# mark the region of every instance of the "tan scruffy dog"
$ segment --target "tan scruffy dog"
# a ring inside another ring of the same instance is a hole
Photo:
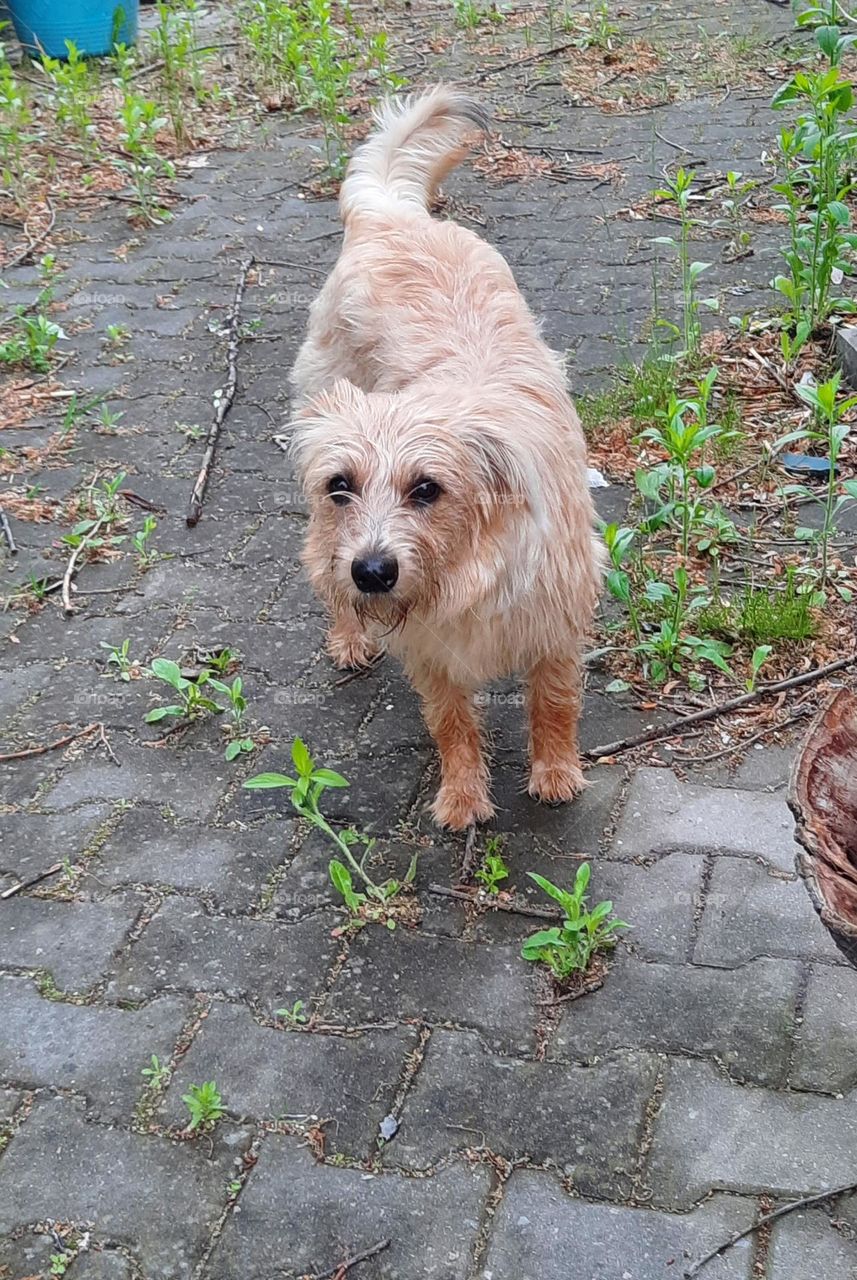
[[[486,122],[478,106],[442,85],[413,100],[385,105],[374,133],[351,160],[340,198],[345,231],[342,255],[311,309],[309,331],[291,375],[297,400],[293,443],[312,512],[304,557],[313,585],[332,611],[329,651],[339,666],[365,665],[383,646],[399,657],[422,700],[426,722],[439,748],[443,779],[432,809],[438,824],[459,829],[493,814],[474,694],[484,682],[519,671],[527,673],[530,734],[529,793],[548,802],[569,801],[584,786],[576,740],[581,696],[580,649],[598,594],[601,561],[587,482],[585,444],[559,359],[547,348],[502,256],[467,229],[428,215],[437,182],[465,155],[464,135]]]

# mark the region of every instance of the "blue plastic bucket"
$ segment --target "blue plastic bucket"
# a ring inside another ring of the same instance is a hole
[[[82,53],[95,56],[110,54],[114,44],[120,42],[130,46],[136,41],[140,0],[7,0],[17,36],[27,53],[36,57],[42,52],[56,58],[67,59],[65,40],[72,41]]]

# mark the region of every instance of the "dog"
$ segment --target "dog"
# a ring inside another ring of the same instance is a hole
[[[293,450],[311,514],[302,558],[313,586],[332,614],[328,645],[333,662],[344,668],[368,665],[384,647],[401,661],[422,702],[426,723],[440,753],[441,783],[431,809],[439,826],[458,830],[491,818],[493,809],[475,696],[485,682],[520,672],[528,677],[529,794],[551,804],[571,800],[585,785],[576,744],[581,692],[581,643],[590,625],[602,577],[602,558],[587,481],[585,442],[559,357],[548,349],[503,257],[473,232],[429,214],[439,182],[467,153],[475,129],[488,130],[480,107],[450,87],[438,86],[416,98],[386,103],[376,115],[376,128],[350,161],[339,197],[345,237],[339,259],[310,309],[308,332],[293,367]]]

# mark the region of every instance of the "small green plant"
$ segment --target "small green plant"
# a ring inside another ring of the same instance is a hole
[[[607,51],[611,49],[620,33],[619,29],[610,19],[608,0],[590,0],[588,14],[566,14],[564,25],[578,33],[577,45],[583,49],[595,48]]]
[[[248,705],[247,700],[243,693],[243,682],[240,676],[235,676],[231,685],[209,676],[209,684],[228,699],[226,710],[231,714],[233,738],[227,745],[225,751],[225,759],[230,762],[243,753],[253,752],[256,745],[251,737],[242,736],[243,719]]]
[[[728,229],[730,237],[727,253],[728,258],[735,259],[746,255],[750,248],[752,236],[744,218],[744,210],[758,184],[753,180],[744,178],[741,172],[731,170],[727,172],[727,191],[721,202],[723,213],[722,223]]]
[[[482,864],[475,873],[475,878],[488,894],[495,895],[499,893],[502,882],[509,878],[509,871],[500,851],[501,841],[500,836],[493,836],[486,839],[485,854]]]
[[[107,324],[105,332],[105,341],[108,346],[115,348],[121,347],[127,342],[130,337],[130,331],[127,326],[120,324]]]
[[[167,718],[194,720],[207,713],[222,714],[223,708],[212,699],[206,696],[204,690],[211,679],[211,673],[205,668],[192,680],[184,677],[178,664],[171,660],[163,658],[157,658],[152,661],[150,674],[170,687],[179,695],[180,702],[154,708],[145,715],[145,723],[157,723]]]
[[[154,225],[165,221],[170,214],[156,202],[159,179],[175,177],[175,169],[171,162],[161,157],[157,145],[158,132],[167,124],[166,118],[161,114],[157,104],[135,92],[131,85],[117,80],[123,96],[119,110],[120,134],[123,156],[115,163],[127,173],[136,198],[136,208],[132,211]]]
[[[98,421],[102,430],[110,434],[115,434],[118,430],[122,419],[125,415],[124,411],[111,411],[109,407],[106,403],[102,402],[99,408]]]
[[[5,56],[5,48],[0,41],[0,174],[3,186],[17,204],[22,204],[26,199],[32,177],[25,156],[26,146],[29,139],[28,131],[32,121],[32,115],[25,99],[23,90]]]
[[[701,338],[701,327],[699,317],[701,305],[715,310],[718,304],[712,299],[700,300],[697,295],[697,282],[701,274],[709,268],[711,264],[692,260],[690,241],[694,220],[690,211],[690,203],[693,192],[694,171],[678,167],[674,178],[667,178],[665,186],[656,190],[654,194],[657,198],[674,202],[679,210],[680,230],[678,238],[667,236],[656,237],[653,243],[667,245],[676,251],[680,271],[682,302],[682,327],[684,347],[683,355],[694,361],[698,355]]]
[[[10,323],[12,332],[8,338],[0,339],[0,363],[12,366],[21,366],[43,373],[50,371],[50,356],[58,341],[66,337],[61,327],[41,313],[35,316],[26,315],[21,307],[13,313]]]
[[[745,682],[745,686],[748,692],[754,692],[757,685],[759,676],[762,670],[773,650],[773,646],[769,644],[757,646],[751,657],[750,675]]]
[[[525,941],[522,948],[522,958],[546,965],[554,977],[560,981],[569,978],[572,974],[585,972],[594,953],[612,948],[615,944],[617,930],[631,928],[628,924],[612,916],[613,904],[608,899],[599,903],[590,911],[587,907],[586,892],[590,877],[590,865],[585,862],[578,867],[572,891],[563,890],[542,876],[530,871],[529,876],[540,888],[560,905],[564,918],[559,925],[538,931]]]
[[[132,544],[137,554],[139,563],[143,568],[147,568],[158,559],[158,553],[154,548],[149,546],[149,541],[157,527],[157,522],[152,515],[148,515],[144,518],[143,527],[132,536]]]
[[[296,737],[292,746],[292,760],[297,773],[296,778],[276,773],[261,774],[246,781],[243,786],[250,789],[288,788],[293,806],[299,814],[327,836],[341,856],[329,862],[330,878],[352,916],[377,919],[384,915],[388,927],[395,928],[395,921],[383,910],[401,889],[403,884],[412,883],[416,873],[417,855],[413,857],[403,882],[392,878],[381,884],[375,883],[366,868],[366,861],[376,841],[351,829],[337,831],[332,828],[319,807],[319,802],[326,789],[348,787],[349,783],[341,774],[326,768],[318,768],[302,740]],[[364,850],[358,860],[353,851],[362,844]],[[355,888],[355,878],[362,888]]]
[[[171,1073],[169,1065],[161,1062],[156,1054],[151,1054],[150,1064],[142,1069],[141,1074],[146,1078],[147,1084],[150,1088],[159,1089],[166,1085],[169,1080]]]
[[[291,1008],[282,1008],[275,1011],[276,1016],[291,1025],[295,1026],[305,1024],[308,1020],[307,1016],[304,1012],[304,1002],[297,999]]]
[[[838,400],[842,372],[837,371],[829,380],[821,384],[802,382],[795,386],[796,393],[814,412],[811,426],[798,428],[777,441],[777,449],[803,438],[822,448],[829,464],[827,480],[821,496],[808,485],[792,484],[784,487],[784,493],[820,504],[822,511],[822,524],[819,530],[800,525],[795,531],[796,537],[818,546],[820,558],[820,590],[824,591],[828,585],[830,562],[830,544],[836,533],[836,518],[844,506],[857,499],[857,479],[847,479],[840,483],[838,476],[840,455],[851,430],[851,425],[843,419],[857,406],[857,395]]]
[[[50,1255],[50,1276],[58,1277],[64,1275],[73,1260],[73,1256],[66,1253],[55,1253]]]
[[[203,1130],[210,1130],[225,1114],[221,1096],[214,1081],[210,1081],[199,1085],[190,1085],[187,1094],[182,1095],[182,1100],[186,1105],[189,1115],[188,1131]]]
[[[105,641],[100,642],[100,647],[107,652],[106,666],[111,667],[116,667],[120,679],[126,682],[130,682],[132,669],[137,665],[130,657],[130,639],[126,639],[117,647]]]
[[[97,82],[89,62],[73,41],[64,40],[68,56],[65,61],[43,54],[40,65],[51,87],[51,100],[58,125],[68,125],[89,152],[93,150],[97,137],[91,113],[97,96]]]

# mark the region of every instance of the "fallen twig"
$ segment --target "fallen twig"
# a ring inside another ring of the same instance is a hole
[[[548,921],[555,921],[562,918],[561,912],[535,908],[500,899],[499,898],[489,901],[477,898],[476,893],[465,889],[458,889],[433,883],[428,886],[429,893],[466,902],[489,909],[495,909]]]
[[[857,1191],[857,1182],[803,1198],[782,1206],[763,1216],[746,1228],[736,1233],[684,1271],[685,1280],[692,1280],[705,1265],[719,1256],[747,1236],[768,1223],[802,1208],[809,1207],[837,1197]]]
[[[48,225],[33,239],[28,238],[29,242],[27,246],[8,262],[3,265],[3,269],[7,270],[22,264],[31,256],[36,248],[48,237],[54,226],[56,218],[56,213],[50,199],[46,197],[46,205],[50,214]],[[27,235],[26,223],[25,222],[24,230]]]
[[[475,846],[477,830],[475,823],[469,826],[465,840],[460,877],[461,883],[466,883],[472,880],[477,860]]]
[[[30,888],[62,870],[63,866],[63,862],[58,862],[44,871],[28,880],[15,884],[0,893],[0,899],[7,899],[26,889]]]
[[[255,261],[251,254],[242,264],[227,322],[229,334],[228,353],[228,374],[226,388],[216,395],[213,421],[208,432],[203,460],[191,494],[186,519],[187,526],[194,527],[199,521],[222,424],[233,403],[237,384],[237,359],[240,340],[240,312],[248,274]]]
[[[763,697],[810,683],[847,668],[857,662],[856,653],[821,667],[777,682],[760,686],[755,690],[727,701],[658,726],[654,726],[638,735],[597,746],[581,753],[584,757],[591,760],[616,755],[653,741],[682,736],[686,728],[711,720],[748,705]]]
[[[388,1248],[393,1242],[388,1238],[380,1241],[368,1249],[345,1260],[336,1266],[322,1273],[318,1273],[308,1278],[308,1280],[343,1280],[349,1270],[358,1264],[374,1257]]]
[[[8,518],[2,506],[0,506],[0,527],[8,547],[10,554],[17,554],[17,547],[9,523]]]
[[[71,582],[79,556],[91,542],[102,526],[106,523],[107,517],[101,516],[73,550],[68,562],[62,582],[62,595],[63,609],[66,616],[71,615],[74,611],[71,599]]]
[[[575,40],[532,54],[520,59],[508,61],[491,67],[480,73],[467,83],[477,84],[504,70],[515,68],[546,60],[572,49],[579,48],[579,42]]]
[[[0,754],[0,762],[6,762],[30,757],[46,753],[67,745],[98,730],[103,731],[103,726],[101,722],[93,722],[83,729],[60,739],[52,743],[24,749],[15,752]]]
[[[749,352],[754,358],[769,374],[783,391],[794,399],[806,410],[808,405],[802,400],[794,384],[790,383],[771,361],[759,353],[756,349],[751,347]]]

